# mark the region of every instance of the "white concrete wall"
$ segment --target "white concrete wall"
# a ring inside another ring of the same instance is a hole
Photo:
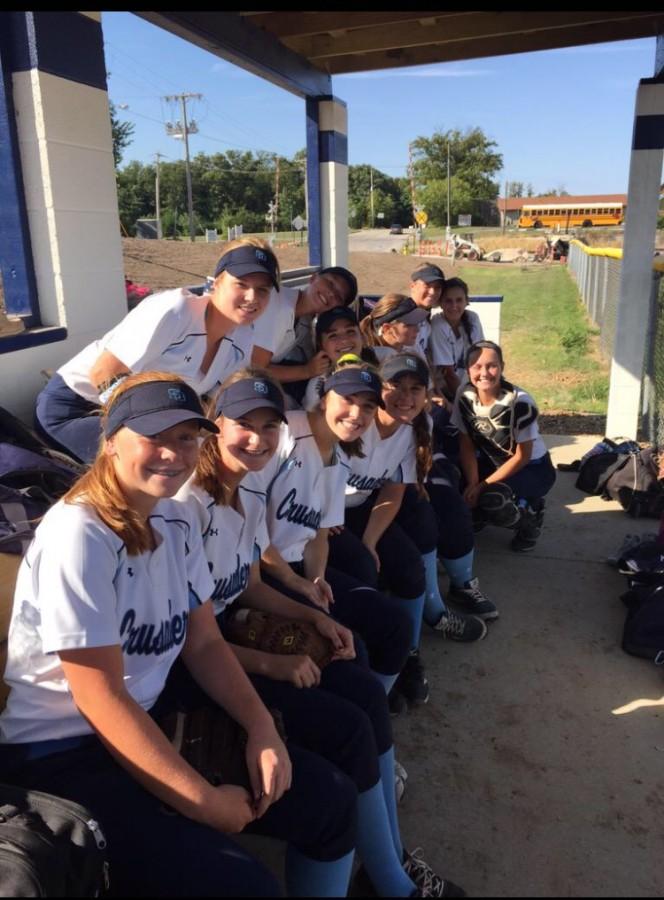
[[[26,420],[31,419],[34,399],[44,382],[40,369],[58,367],[86,344],[116,324],[127,311],[107,92],[34,69],[13,74],[13,89],[17,127],[34,264],[43,325],[67,327],[68,335],[66,341],[0,354],[0,404]]]

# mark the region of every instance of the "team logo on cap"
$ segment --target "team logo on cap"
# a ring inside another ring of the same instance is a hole
[[[413,369],[417,368],[417,365],[414,359],[409,358],[405,360],[407,367],[413,368]]]
[[[186,395],[181,389],[177,388],[168,388],[168,394],[169,398],[178,402],[186,402]]]
[[[365,371],[361,371],[360,376],[363,381],[371,383],[372,379],[370,373]]]
[[[254,389],[256,393],[263,394],[268,394],[269,390],[267,385],[265,383],[258,381],[254,381]]]
[[[258,249],[255,252],[256,259],[262,262],[267,262],[267,256],[262,250]]]

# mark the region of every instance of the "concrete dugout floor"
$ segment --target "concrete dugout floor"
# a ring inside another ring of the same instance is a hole
[[[484,641],[470,645],[441,640],[424,626],[422,654],[431,688],[430,703],[394,720],[397,756],[410,774],[400,813],[405,846],[421,845],[434,869],[463,886],[471,896],[661,896],[664,892],[664,868],[661,863],[664,831],[664,669],[624,653],[620,646],[625,609],[618,596],[626,589],[626,579],[603,560],[620,545],[626,533],[657,531],[656,520],[629,518],[617,504],[586,495],[574,489],[575,474],[561,472],[549,498],[543,534],[535,551],[519,555],[508,549],[511,532],[489,527],[477,535],[476,568],[483,590],[497,605],[501,614]],[[546,436],[555,463],[577,459],[601,437]]]

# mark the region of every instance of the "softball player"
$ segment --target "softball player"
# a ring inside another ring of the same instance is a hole
[[[283,393],[277,383],[259,369],[243,369],[225,381],[217,401],[219,436],[205,443],[194,478],[178,494],[200,521],[208,562],[215,586],[212,596],[218,623],[223,632],[227,617],[239,606],[263,610],[313,624],[337,649],[336,659],[320,670],[308,656],[275,655],[239,646],[231,646],[266,705],[281,710],[290,740],[327,758],[353,779],[358,789],[358,851],[375,890],[382,896],[408,896],[426,881],[430,897],[452,889],[420,860],[402,850],[394,797],[394,753],[385,692],[376,678],[353,660],[353,634],[316,607],[303,606],[262,581],[257,554],[266,547],[265,494],[247,486],[245,475],[263,470],[278,447],[280,422],[285,421]]]
[[[460,430],[460,460],[466,480],[464,496],[470,506],[479,508],[488,519],[517,529],[510,548],[516,551],[533,550],[540,535],[544,515],[545,495],[552,489],[556,475],[549,453],[539,434],[537,423],[538,411],[534,400],[527,392],[504,379],[504,363],[501,348],[491,341],[481,341],[472,345],[467,354],[468,385],[458,389],[451,421]]]
[[[417,269],[411,274],[410,295],[418,307],[427,311],[427,316],[421,324],[415,342],[419,352],[424,358],[428,357],[430,341],[432,322],[441,312],[440,307],[440,300],[445,278],[443,271],[437,265],[427,264]]]
[[[401,353],[391,357],[381,365],[383,407],[377,409],[375,421],[363,437],[363,458],[352,457],[346,487],[345,530],[330,539],[330,557],[332,564],[345,571],[353,570],[369,584],[376,585],[379,578],[402,603],[410,618],[410,655],[396,686],[396,693],[415,703],[428,701],[429,690],[418,652],[422,617],[442,635],[456,640],[475,641],[486,635],[486,626],[476,618],[456,615],[445,608],[438,586],[437,557],[438,530],[435,513],[421,489],[431,464],[430,426],[425,413],[429,375],[428,367],[418,355]],[[397,697],[393,698],[398,710]]]
[[[294,746],[289,757],[269,714],[218,630],[209,596],[214,588],[197,525],[185,506],[170,499],[193,472],[198,458],[199,429],[218,430],[204,417],[197,395],[182,379],[159,373],[132,375],[114,390],[102,419],[104,436],[94,465],[44,517],[19,571],[10,634],[6,679],[11,689],[6,709],[0,718],[0,766],[13,783],[61,795],[89,807],[105,828],[114,893],[125,896],[278,895],[278,887],[267,872],[224,834],[245,830],[287,839],[286,882],[293,896],[345,896],[353,857],[357,795],[351,779],[320,757]],[[169,669],[181,662],[201,695],[224,707],[248,732],[246,757],[253,793],[232,784],[211,786],[180,757],[156,723],[167,705]],[[165,816],[163,803],[179,813]]]
[[[397,352],[417,352],[425,358],[424,351],[416,345],[421,328],[428,317],[428,312],[419,306],[410,298],[398,293],[388,293],[379,300],[369,314],[362,319],[360,328],[366,345],[372,349],[379,361],[381,361]]]
[[[266,310],[271,288],[279,287],[279,266],[273,252],[266,242],[248,238],[228,243],[216,267],[211,291],[200,296],[181,288],[149,295],[114,328],[101,338],[90,344],[58,370],[38,396],[36,406],[36,422],[38,429],[47,439],[84,462],[90,462],[95,458],[100,436],[100,406],[117,380],[128,373],[157,369],[179,375],[200,395],[212,391],[232,372],[249,362],[254,341],[253,322]]]
[[[267,369],[269,374],[284,385],[287,391],[299,404],[307,379],[330,371],[330,359],[323,353],[313,351],[313,318],[333,308],[350,306],[357,294],[357,281],[352,273],[344,267],[334,266],[325,268],[312,275],[307,285],[300,289],[283,287],[272,292],[268,310],[256,327],[255,344],[252,356],[252,364]]]
[[[468,285],[461,278],[453,278],[445,281],[440,298],[442,314],[432,316],[430,325],[431,331],[429,343],[432,365],[441,368],[446,383],[446,395],[453,400],[460,383],[466,380],[466,370],[465,363],[467,351],[472,344],[485,338],[478,314],[467,308],[469,302]]]

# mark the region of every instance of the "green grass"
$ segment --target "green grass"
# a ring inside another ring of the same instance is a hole
[[[600,356],[598,331],[588,319],[574,283],[564,267],[543,265],[510,269],[464,267],[461,274],[468,281],[471,294],[499,294],[504,296],[501,313],[501,341],[506,361],[506,376],[534,394],[542,412],[560,412],[606,414],[610,365]]]

